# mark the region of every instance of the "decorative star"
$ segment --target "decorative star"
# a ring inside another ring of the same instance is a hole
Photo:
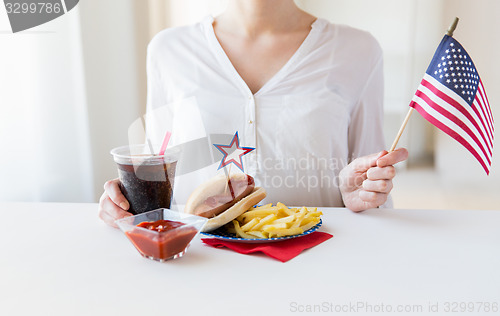
[[[212,144],[224,155],[218,168],[218,169],[222,168],[232,163],[236,165],[243,173],[244,171],[242,157],[255,149],[251,147],[240,147],[239,143],[239,139],[238,132],[236,132],[230,144],[228,145]]]

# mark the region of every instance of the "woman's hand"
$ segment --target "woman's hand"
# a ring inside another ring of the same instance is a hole
[[[104,186],[105,191],[102,195],[99,201],[99,217],[107,224],[113,227],[117,227],[113,221],[126,217],[133,215],[126,211],[130,208],[129,203],[125,197],[122,193],[119,186],[119,179],[112,179],[114,180],[107,181]]]
[[[353,211],[357,212],[383,205],[387,200],[389,194],[393,187],[392,180],[396,173],[395,169],[393,165],[408,158],[408,152],[405,148],[401,148],[389,153],[386,151],[371,155],[357,158],[344,168],[339,173],[340,189],[345,206]]]

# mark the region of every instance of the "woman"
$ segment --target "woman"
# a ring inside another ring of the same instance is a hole
[[[210,17],[195,25],[164,30],[153,39],[148,48],[148,130],[150,137],[159,139],[164,133],[160,130],[166,126],[173,132],[173,144],[179,144],[196,138],[219,133],[232,134],[239,131],[241,145],[257,148],[245,157],[245,171],[254,177],[257,183],[267,190],[270,203],[279,201],[292,205],[331,206],[344,206],[356,212],[389,204],[388,199],[395,171],[393,165],[406,159],[409,153],[403,148],[390,153],[383,151],[382,118],[383,114],[382,53],[375,39],[368,33],[345,26],[331,24],[299,9],[292,0],[232,0],[223,14],[214,19]],[[116,179],[106,182],[99,206],[100,217],[108,224],[114,225],[114,220],[127,216],[128,202],[122,194]],[[176,181],[176,191],[189,194],[190,190],[216,172],[216,166],[211,166]],[[177,197],[180,205],[186,196]]]

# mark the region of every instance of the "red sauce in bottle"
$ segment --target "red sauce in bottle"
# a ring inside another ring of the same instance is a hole
[[[137,225],[136,226],[144,229],[134,229],[126,233],[127,235],[139,252],[145,256],[160,260],[165,260],[183,252],[197,233],[195,228],[190,226],[182,228],[185,224],[181,222],[166,220],[160,220],[153,222],[143,222]]]

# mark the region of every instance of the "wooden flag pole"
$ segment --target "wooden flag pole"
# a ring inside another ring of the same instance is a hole
[[[230,179],[231,165],[232,167],[231,163],[229,166],[229,170],[227,172],[226,177],[227,179],[224,191],[224,193],[226,193],[229,183]]]
[[[389,152],[393,152],[394,151],[401,136],[408,122],[413,111],[413,107],[410,107],[410,108],[403,122],[395,139],[389,151]]]
[[[394,141],[389,151],[389,152],[393,152],[409,120],[414,109],[415,108],[411,107],[410,108],[402,124]],[[457,26],[459,19],[457,16],[454,20],[448,29],[446,35],[451,36],[453,36],[453,34]]]
[[[448,29],[446,35],[451,36],[449,37],[453,36],[453,34],[458,24],[459,20],[458,16],[457,18],[456,16],[454,20]]]

